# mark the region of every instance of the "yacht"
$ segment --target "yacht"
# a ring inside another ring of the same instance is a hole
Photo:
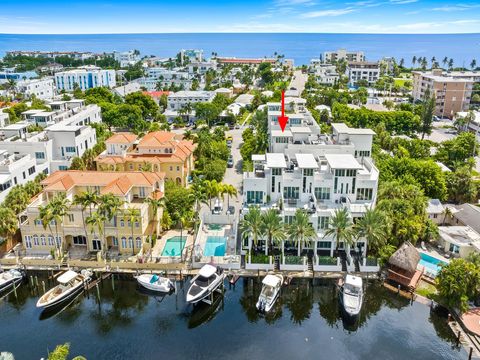
[[[195,304],[202,300],[208,301],[206,298],[214,291],[222,285],[224,280],[225,276],[222,269],[209,264],[206,264],[200,269],[198,274],[191,281],[191,285],[187,293],[186,299],[187,303]]]
[[[353,317],[359,314],[362,306],[363,298],[363,282],[361,277],[347,274],[341,286],[341,300],[345,311],[348,315]]]
[[[174,285],[173,285],[172,281],[167,278],[159,276],[155,274],[143,274],[136,277],[136,279],[139,285],[151,291],[157,292],[168,293],[174,289]]]
[[[20,283],[23,279],[23,273],[16,269],[10,269],[10,270],[3,272],[0,273],[0,291],[2,291],[13,285],[15,285],[15,286]]]
[[[269,274],[263,279],[262,284],[263,284],[261,292],[257,302],[256,306],[259,311],[265,312],[269,312],[275,303],[279,296],[282,285],[284,280],[282,274]]]
[[[58,285],[46,292],[38,301],[36,305],[39,308],[43,308],[47,309],[62,303],[76,294],[90,281],[92,274],[89,270],[83,270],[80,274],[72,270],[68,270],[57,278]]]

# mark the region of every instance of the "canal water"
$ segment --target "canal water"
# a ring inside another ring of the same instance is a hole
[[[453,335],[446,324],[446,319],[430,311],[428,306],[406,300],[386,290],[377,282],[368,282],[361,317],[354,323],[343,320],[334,281],[316,280],[314,284],[306,280],[299,280],[284,288],[281,297],[272,312],[266,316],[257,313],[255,304],[261,288],[260,279],[240,279],[233,288],[226,286],[224,296],[217,296],[213,305],[186,306],[185,299],[188,283],[177,282],[177,293],[163,297],[154,296],[140,291],[133,280],[115,278],[114,283],[110,278],[99,285],[100,301],[95,288],[82,295],[69,306],[57,313],[43,313],[34,307],[39,293],[25,283],[17,291],[17,297],[13,293],[0,299],[0,351],[11,351],[17,360],[30,359],[38,360],[59,344],[70,342],[72,356],[82,355],[89,359],[346,359],[423,359],[467,359],[465,351],[456,347]]]

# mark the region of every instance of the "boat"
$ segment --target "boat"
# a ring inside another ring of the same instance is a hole
[[[263,286],[256,305],[257,310],[264,312],[269,312],[272,308],[279,296],[281,288],[283,284],[284,279],[281,274],[268,274],[262,281]]]
[[[225,276],[222,269],[209,264],[206,264],[200,269],[198,274],[191,281],[191,285],[188,290],[186,298],[187,303],[194,304],[200,301],[205,300],[205,302],[210,302],[206,298],[211,295],[213,291],[220,287],[223,283]]]
[[[347,274],[341,286],[341,300],[346,314],[353,317],[357,316],[360,312],[362,306],[363,300],[363,282],[361,277]]]
[[[173,285],[172,281],[167,278],[159,276],[155,274],[143,274],[136,277],[136,279],[139,285],[149,290],[156,292],[168,293],[174,289],[174,285]]]
[[[48,291],[42,296],[41,296],[36,304],[37,308],[43,308],[45,309],[53,307],[60,304],[69,299],[76,294],[90,281],[92,274],[89,270],[82,270],[80,274],[72,270],[68,270],[57,278],[58,285]]]
[[[16,269],[10,269],[10,270],[3,272],[0,273],[0,291],[2,291],[5,289],[9,288],[10,286],[19,284],[23,279],[24,275],[22,272]]]

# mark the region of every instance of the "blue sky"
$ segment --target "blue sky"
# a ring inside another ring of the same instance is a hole
[[[93,33],[165,33],[188,32],[318,32],[341,33],[480,33],[480,2],[468,0],[460,2],[444,0],[326,0],[272,0],[268,1],[254,0],[231,1],[191,0],[176,1],[152,0],[107,1],[97,0],[78,1],[52,0],[0,0],[0,33],[32,34]]]

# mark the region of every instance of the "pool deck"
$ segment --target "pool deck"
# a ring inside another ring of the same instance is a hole
[[[199,236],[195,245],[196,250],[194,251],[198,254],[199,253],[203,255],[206,243],[208,237],[223,237],[227,238],[225,250],[225,255],[235,254],[236,242],[236,238],[234,233],[233,235],[233,229],[232,225],[223,225],[218,229],[213,230],[208,227],[213,224],[204,224],[200,232]]]
[[[162,252],[165,246],[167,240],[176,236],[180,237],[181,231],[177,229],[172,229],[174,230],[169,230],[165,233],[163,234],[161,238],[157,238],[155,245],[152,250],[152,257],[162,257]],[[187,230],[182,231],[182,237],[186,237],[187,238],[186,243],[184,248],[192,247],[193,243],[193,236],[189,234]],[[166,256],[167,258],[170,256]]]

